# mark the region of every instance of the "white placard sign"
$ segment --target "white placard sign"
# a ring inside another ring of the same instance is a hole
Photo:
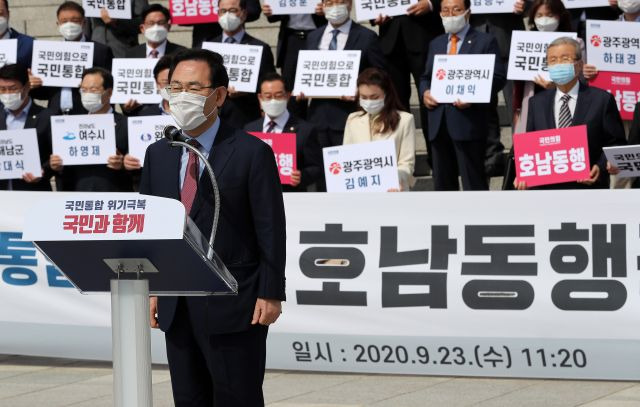
[[[546,60],[546,51],[549,44],[554,40],[560,37],[570,37],[576,39],[577,33],[557,32],[525,31],[513,31],[510,49],[508,71],[507,79],[512,80],[519,80],[532,81],[536,76],[541,75],[544,79],[549,80],[548,70]]]
[[[146,151],[151,144],[163,138],[163,129],[168,125],[177,126],[171,115],[159,115],[157,116],[141,116],[128,118],[128,154],[140,160],[142,166]]]
[[[633,22],[628,22],[593,20],[587,20],[586,27],[587,62],[594,65],[601,71],[640,73],[640,24]]]
[[[162,98],[156,87],[153,70],[158,61],[158,58],[113,58],[112,72],[114,79],[114,85],[111,103],[125,103],[131,100],[135,100],[139,103],[144,104],[156,104],[161,102]]]
[[[413,4],[417,3],[417,0],[355,0],[355,12],[357,21],[375,20],[380,15],[392,17],[393,16],[406,15],[408,8]]]
[[[58,155],[62,158],[64,166],[75,165],[106,164],[109,156],[115,155],[116,149],[115,123],[113,114],[95,114],[91,115],[73,115],[51,116],[52,153]]]
[[[603,149],[608,161],[620,171],[617,177],[625,178],[632,177],[636,177],[640,176],[640,145],[630,145],[628,146],[604,147]]]
[[[62,41],[54,41],[34,40],[33,45],[32,64],[31,69],[34,76],[41,78],[44,86],[79,88],[84,69],[93,67],[93,60],[94,44],[90,42]]]
[[[41,175],[41,163],[38,146],[37,134],[35,129],[22,129],[18,130],[8,130],[0,131],[0,179],[14,179],[21,178],[24,173],[30,173],[37,177]]]
[[[202,48],[206,49],[219,53],[223,58],[225,67],[229,77],[229,87],[234,87],[236,91],[241,92],[256,93],[262,57],[263,47],[254,45],[238,44],[211,42],[203,42]]]
[[[317,0],[268,0],[264,2],[269,5],[272,11],[272,15],[282,15],[305,14],[315,14],[315,8],[317,4]]]
[[[133,0],[83,0],[82,3],[86,17],[96,17],[100,18],[101,14],[101,9],[106,9],[111,19],[124,19],[128,20],[132,18],[131,4]]]
[[[391,189],[399,189],[399,183],[395,145],[393,140],[378,141],[358,144],[352,144],[323,148],[324,169],[327,189],[328,193],[343,192],[385,192]]]
[[[17,39],[8,39],[4,40],[0,40],[0,67],[1,67],[7,64],[16,63],[17,61]]]
[[[459,100],[465,103],[489,103],[491,98],[491,91],[493,79],[495,54],[458,54],[456,55],[436,55],[434,61],[430,92],[438,103],[452,103]]]
[[[506,13],[513,13],[516,0],[471,0],[471,12],[474,14],[483,14]]]
[[[609,0],[563,0],[564,4],[567,9],[581,8],[604,7],[610,7]]]
[[[356,95],[356,85],[359,69],[361,54],[360,50],[325,51],[315,50],[301,50],[298,55],[296,76],[294,86],[293,94],[298,95],[303,92],[305,96],[314,97],[331,97],[352,96]]]

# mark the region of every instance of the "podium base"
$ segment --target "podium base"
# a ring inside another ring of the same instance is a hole
[[[149,307],[149,282],[145,279],[139,280],[111,280],[112,333],[113,345],[113,371],[114,407],[151,407],[153,402],[152,397],[151,368],[150,320]]]

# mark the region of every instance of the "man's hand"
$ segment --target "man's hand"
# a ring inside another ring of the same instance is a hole
[[[274,14],[272,14],[272,10],[269,4],[263,4],[262,7],[262,12],[266,17],[270,17]]]
[[[528,188],[525,181],[519,181],[517,178],[515,179],[513,184],[515,189],[518,190],[527,190]]]
[[[423,97],[423,101],[425,105],[428,109],[433,109],[437,107],[438,106],[438,102],[431,95],[429,90],[425,90]]]
[[[613,165],[608,161],[607,160],[606,168],[609,174],[612,175],[616,175],[620,173],[620,172],[619,168]]]
[[[407,14],[413,16],[417,16],[425,14],[433,10],[432,9],[430,2],[427,0],[419,0],[418,2],[411,5],[407,10]]]
[[[537,85],[545,89],[551,89],[556,87],[554,86],[556,86],[554,82],[545,80],[541,75],[536,75],[534,78],[533,82]]]
[[[379,15],[374,21],[374,25],[376,25],[380,26],[386,23],[391,20],[391,17],[390,17],[386,15],[379,14]]]
[[[355,96],[341,96],[340,99],[342,101],[351,102],[355,102],[356,99]]]
[[[472,105],[469,103],[462,102],[459,98],[456,102],[452,103],[454,104],[452,105],[460,110],[463,110],[468,108]]]
[[[590,186],[594,184],[597,180],[598,179],[600,174],[600,170],[598,165],[594,165],[591,170],[590,173],[590,178],[583,180],[579,180],[578,183]]]
[[[519,15],[523,13],[525,8],[525,1],[523,0],[517,0],[514,4],[514,6],[513,13]]]
[[[234,86],[229,86],[227,89],[227,93],[230,98],[235,98],[240,96],[244,93],[242,92],[236,91]]]
[[[585,64],[583,68],[583,76],[588,80],[594,79],[598,74],[598,70],[596,66],[592,64]]]
[[[150,296],[150,327],[155,329],[159,329],[159,325],[157,317],[157,302],[158,298],[154,296]]]
[[[141,169],[141,165],[140,160],[128,154],[126,154],[123,161],[124,167],[125,169],[130,171],[137,170]]]
[[[617,7],[618,5],[618,1],[616,0],[609,0],[609,5],[612,7]]]
[[[112,23],[112,21],[113,21],[109,15],[108,11],[106,8],[102,8],[100,11],[100,17],[106,26]]]
[[[277,320],[280,315],[282,311],[282,306],[280,300],[267,299],[258,298],[255,307],[252,321],[251,322],[252,325],[259,324],[267,326],[273,323]]]
[[[41,175],[37,177],[33,175],[34,174],[28,172],[28,173],[23,174],[22,178],[23,180],[24,181],[28,183],[35,183],[40,181],[42,176],[43,175]]]
[[[63,167],[63,161],[61,157],[57,155],[53,154],[50,157],[49,163],[52,170],[58,172],[62,171]]]
[[[295,98],[296,102],[300,102],[308,100],[307,99],[303,92],[300,92]]]
[[[42,86],[43,82],[41,78],[33,75],[31,69],[28,69],[28,75],[30,87],[32,89],[38,88]]]
[[[319,16],[324,16],[324,13],[323,6],[322,2],[318,2],[315,8],[315,14]]]
[[[110,168],[114,170],[121,170],[123,167],[123,157],[124,157],[121,153],[117,152],[116,155],[109,156],[108,159],[107,167]]]
[[[297,170],[293,170],[291,176],[291,186],[296,187],[300,184],[301,180],[301,171]]]
[[[125,103],[122,108],[123,108],[123,111],[128,113],[133,111],[142,105],[136,101],[137,100],[131,99]]]

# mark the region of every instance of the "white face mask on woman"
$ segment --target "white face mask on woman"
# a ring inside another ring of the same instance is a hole
[[[559,19],[555,17],[541,16],[543,17],[536,17],[534,21],[536,27],[538,31],[545,32],[555,32],[559,25]]]
[[[379,99],[364,99],[360,98],[359,101],[360,106],[362,107],[364,111],[371,115],[376,115],[381,112],[384,107],[385,101],[384,97]]]
[[[188,131],[196,128],[201,125],[211,116],[217,113],[217,107],[212,110],[212,112],[207,115],[204,114],[204,109],[206,102],[212,95],[216,94],[215,90],[208,96],[200,95],[184,91],[170,95],[169,100],[171,115],[181,129]]]

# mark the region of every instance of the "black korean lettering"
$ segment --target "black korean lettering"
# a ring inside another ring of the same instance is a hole
[[[448,270],[449,255],[457,254],[457,239],[453,239],[449,237],[449,225],[433,225],[431,228],[431,270]]]
[[[399,252],[398,249],[398,227],[381,227],[381,238],[379,268],[420,264],[428,264],[429,250],[425,249]]]
[[[447,274],[444,272],[433,273],[419,272],[382,272],[382,308],[403,307],[426,307],[442,309],[447,308]],[[400,294],[400,286],[425,286],[425,293],[414,293]]]
[[[611,268],[611,277],[627,277],[626,270],[627,270],[626,253],[626,225],[622,224],[611,224],[611,239],[607,242],[607,225],[603,224],[593,224],[592,229],[593,277],[609,277],[608,272],[608,261],[610,258]]]
[[[531,284],[523,280],[470,280],[463,288],[462,294],[465,304],[472,309],[492,310],[523,310],[528,308],[533,303],[534,297],[534,290]]]
[[[627,290],[622,282],[615,280],[562,280],[553,287],[551,295],[552,301],[557,308],[567,311],[615,311],[621,308],[625,304],[627,297]],[[602,296],[603,292],[607,296]]]

